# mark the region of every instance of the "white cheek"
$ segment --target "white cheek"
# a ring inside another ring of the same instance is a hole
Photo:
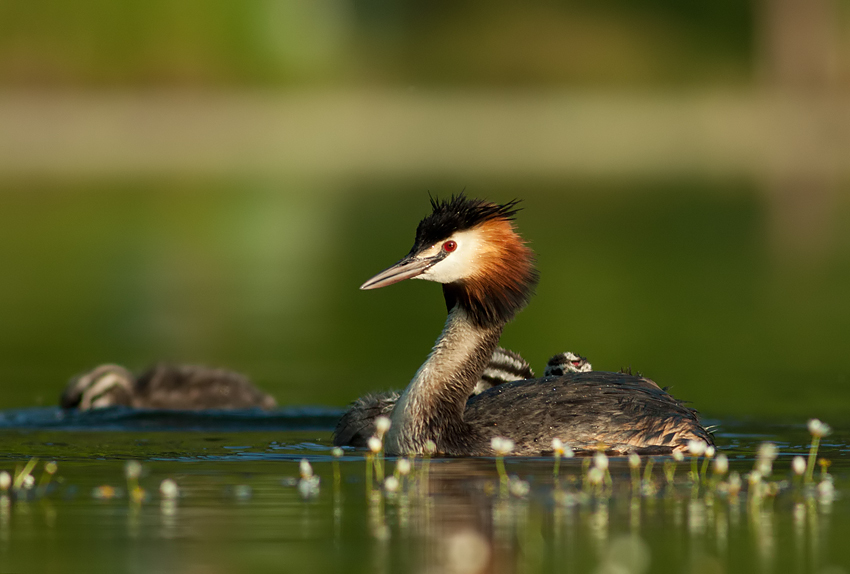
[[[454,234],[450,239],[457,243],[457,248],[444,259],[416,278],[442,283],[451,283],[470,276],[474,272],[476,265],[476,256],[479,251],[479,237],[475,231],[467,231]]]

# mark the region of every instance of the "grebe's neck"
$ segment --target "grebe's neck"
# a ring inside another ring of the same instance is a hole
[[[434,441],[438,452],[447,452],[450,444],[454,452],[473,436],[463,419],[464,408],[497,345],[505,323],[501,321],[482,322],[475,320],[470,312],[460,304],[455,304],[450,308],[445,327],[430,354],[398,401],[392,413],[392,425],[387,436],[386,449],[389,454],[425,453],[426,441]],[[452,302],[447,295],[447,304]]]

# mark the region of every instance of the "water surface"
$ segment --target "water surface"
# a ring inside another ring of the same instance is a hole
[[[558,490],[554,486],[552,458],[507,459],[507,472],[527,482],[528,493],[501,495],[493,458],[430,460],[426,479],[422,459],[414,463],[416,480],[403,482],[399,494],[381,493],[372,475],[373,494],[367,495],[365,453],[348,449],[339,461],[340,482],[335,484],[329,435],[337,413],[326,409],[230,414],[214,425],[215,416],[121,411],[65,416],[50,408],[2,412],[0,469],[18,470],[32,457],[59,462],[54,486],[0,500],[0,569],[5,572],[231,572],[235,571],[384,572],[755,572],[848,572],[850,550],[843,542],[850,533],[847,428],[839,428],[823,443],[822,456],[829,459],[837,495],[829,503],[796,487],[789,470],[791,455],[808,451],[809,435],[803,426],[719,421],[718,446],[730,458],[732,470],[750,472],[759,443],[773,440],[781,451],[770,480],[782,485],[779,493],[756,504],[745,488],[736,499],[703,486],[695,490],[686,478],[689,462],[678,463],[673,487],[664,487],[664,457],[657,458],[652,479],[660,491],[633,497],[628,466],[624,459],[611,459],[612,490],[582,499],[582,463],[574,460],[562,462]],[[141,461],[144,501],[131,502],[124,473],[126,460]],[[299,461],[308,459],[321,482],[313,496],[298,489]],[[169,501],[157,491],[165,478],[176,480],[181,497]],[[38,485],[44,468],[40,462],[33,473]],[[106,485],[116,488],[115,496],[103,499]]]

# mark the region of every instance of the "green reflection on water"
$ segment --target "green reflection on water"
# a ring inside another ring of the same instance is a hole
[[[340,462],[341,482],[335,486],[327,433],[188,433],[4,432],[0,471],[22,466],[25,451],[58,461],[58,487],[47,494],[13,501],[0,496],[0,567],[3,571],[72,572],[230,572],[234,571],[387,572],[475,571],[504,572],[782,572],[842,572],[850,556],[845,540],[850,527],[844,429],[826,442],[838,496],[830,505],[805,496],[790,483],[789,453],[805,453],[807,436],[803,428],[774,428],[770,438],[780,440],[780,456],[770,480],[786,482],[777,496],[754,505],[745,487],[737,499],[690,486],[685,478],[689,463],[680,463],[675,487],[665,487],[659,458],[653,476],[658,492],[632,497],[630,473],[624,459],[610,459],[614,487],[605,496],[568,502],[554,491],[551,459],[508,459],[507,470],[530,484],[527,497],[500,497],[493,459],[445,459],[431,461],[426,480],[421,459],[417,463],[413,480],[406,480],[398,494],[366,497],[362,453],[347,452]],[[140,483],[148,495],[139,505],[129,501],[125,492],[111,498],[95,499],[93,489],[105,485],[125,489],[124,462],[132,457],[144,461]],[[748,472],[764,427],[736,427],[738,448],[725,450],[735,471]],[[296,486],[300,458],[307,457],[321,482],[315,498],[303,499]],[[580,494],[583,464],[574,460],[561,465],[561,492]],[[157,492],[164,478],[174,479],[182,494],[172,502]]]
[[[0,191],[0,317],[0,378],[5,382],[0,407],[53,405],[66,378],[102,362],[120,362],[136,370],[161,359],[224,366],[246,372],[284,404],[343,404],[369,390],[403,387],[424,358],[442,326],[445,312],[437,286],[418,281],[367,294],[356,289],[366,277],[396,261],[409,249],[416,223],[428,211],[426,190],[442,194],[461,189],[463,182],[366,181],[346,187],[323,186],[311,181],[164,181],[146,183],[6,185]],[[850,242],[845,232],[850,213],[840,201],[817,228],[827,230],[821,243],[808,241],[807,231],[775,227],[772,217],[777,208],[770,194],[741,183],[684,181],[598,185],[580,181],[490,182],[468,192],[503,201],[517,196],[526,200],[517,224],[538,254],[542,280],[532,304],[506,330],[502,344],[523,354],[540,372],[548,356],[567,349],[588,355],[597,369],[614,370],[630,365],[662,383],[709,415],[789,416],[796,420],[839,413],[849,394],[846,343],[850,338]]]

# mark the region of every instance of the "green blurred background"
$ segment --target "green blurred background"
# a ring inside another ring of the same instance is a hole
[[[427,192],[442,196],[461,191],[499,201],[524,199],[518,225],[537,253],[542,280],[532,304],[506,330],[502,344],[523,354],[540,373],[548,356],[566,349],[586,354],[597,369],[637,368],[712,417],[836,418],[847,412],[850,399],[850,178],[850,4],[847,0],[581,1],[537,3],[349,0],[61,1],[3,0],[0,14],[0,408],[54,404],[67,378],[104,361],[140,369],[157,360],[203,363],[244,371],[285,404],[343,405],[366,391],[403,387],[424,358],[445,320],[439,288],[417,281],[376,292],[358,292],[361,282],[408,252],[417,221],[428,212]]]

